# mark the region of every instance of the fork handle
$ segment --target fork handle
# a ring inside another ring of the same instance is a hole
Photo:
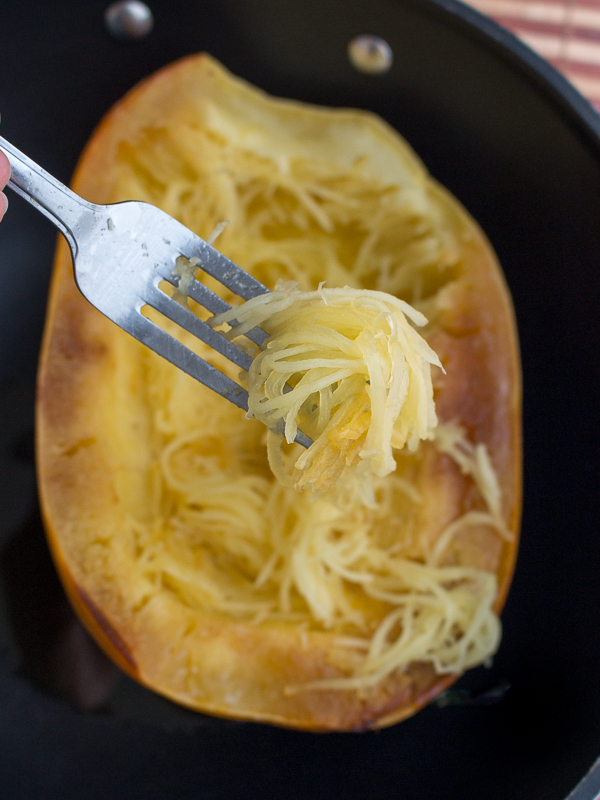
[[[60,182],[2,137],[0,137],[0,148],[8,158],[11,168],[11,175],[7,185],[51,220],[67,239],[74,259],[77,253],[77,231],[94,207],[89,203],[81,198]]]

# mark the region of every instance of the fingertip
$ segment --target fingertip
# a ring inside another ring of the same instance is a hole
[[[8,199],[6,195],[2,192],[0,192],[0,220],[2,219],[8,207]]]
[[[9,161],[4,152],[0,149],[0,189],[4,188],[10,177],[11,170]]]

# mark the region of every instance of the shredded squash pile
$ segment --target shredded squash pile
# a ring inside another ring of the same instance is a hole
[[[335,484],[345,468],[360,464],[366,479],[371,474],[382,477],[397,469],[391,448],[415,450],[422,439],[430,438],[436,421],[430,365],[441,367],[440,360],[409,322],[422,327],[427,319],[405,302],[380,292],[351,289],[326,289],[322,284],[316,292],[303,292],[294,284],[257,297],[214,318],[213,325],[237,321],[229,336],[237,339],[257,325],[270,334],[266,348],[255,357],[248,375],[249,413],[276,431],[284,421],[284,436],[289,445],[295,440],[298,427],[315,442],[293,465],[299,476],[293,481],[282,469],[281,460],[272,455],[271,466],[280,481],[301,489],[307,486],[322,492]]]
[[[500,539],[508,538],[498,483],[484,444],[472,443],[458,426],[435,422],[430,366],[440,364],[426,340],[436,321],[439,294],[460,274],[460,243],[428,193],[424,177],[411,173],[388,182],[365,175],[360,157],[351,165],[266,153],[206,122],[147,131],[135,147],[121,146],[118,195],[155,203],[206,239],[222,220],[230,220],[217,242],[221,251],[272,289],[278,281],[293,282],[232,312],[242,324],[237,333],[264,323],[273,343],[256,358],[248,380],[255,388],[251,419],[150,352],[144,354],[156,456],[153,472],[155,504],[143,519],[131,515],[124,547],[137,562],[131,588],[140,606],[159,591],[169,591],[190,607],[264,626],[285,621],[307,631],[333,631],[346,658],[346,676],[289,687],[289,693],[320,688],[361,689],[416,661],[429,661],[438,673],[458,673],[488,658],[498,646],[501,624],[492,609],[497,590],[495,574],[461,564],[450,543],[467,527],[488,528]],[[425,531],[423,501],[415,475],[433,448],[447,454],[472,486],[473,507]],[[299,418],[303,431],[314,438],[325,432],[318,454],[291,444],[271,446],[271,463],[288,484],[330,490],[323,494],[301,491],[276,479],[268,465],[265,426],[283,418],[287,443],[293,441]],[[344,465],[365,462],[373,476],[368,498],[357,489],[356,475]],[[237,380],[237,370],[208,347],[200,354]],[[189,300],[198,316],[209,316]]]

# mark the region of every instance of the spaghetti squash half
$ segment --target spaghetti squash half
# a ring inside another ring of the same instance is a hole
[[[331,475],[321,466],[311,479],[311,460],[298,445],[274,442],[266,426],[192,380],[121,331],[86,302],[75,287],[67,245],[59,241],[40,365],[37,416],[37,454],[41,502],[52,552],[69,597],[92,634],[121,667],[145,685],[182,704],[203,712],[312,730],[354,730],[389,725],[415,712],[468,668],[492,656],[500,640],[499,612],[506,597],[516,555],[521,498],[520,375],[514,318],[506,286],[488,241],[459,203],[429,177],[410,147],[380,119],[362,111],[332,110],[272,98],[231,75],[206,54],[170,65],[136,87],[104,118],[81,158],[72,187],[99,204],[137,198],[158,205],[205,239],[227,219],[215,246],[267,285],[308,297],[367,297],[364,314],[390,294],[388,309],[365,318],[365,351],[370,373],[356,366],[351,346],[337,364],[305,363],[318,371],[316,400],[307,411],[316,432],[326,432]],[[418,355],[433,364],[431,386],[403,383],[402,398],[417,409],[421,392],[432,392],[436,407],[395,425],[390,449],[390,412],[370,419],[370,405],[345,402],[357,390],[393,409],[391,372],[378,376],[377,336],[390,334],[388,350],[407,365],[410,358],[391,333],[411,340],[417,321],[424,340]],[[280,409],[281,383],[259,372],[269,361],[262,353],[256,359],[257,410]],[[340,451],[348,464],[361,459],[371,467],[369,486],[338,466]],[[201,345],[201,355],[238,380],[235,368]],[[293,341],[293,325],[282,318],[275,334]],[[308,340],[305,328],[291,356],[298,361]],[[191,347],[192,339],[157,320]],[[390,308],[410,309],[403,323]],[[286,422],[290,442],[294,425],[291,411]]]

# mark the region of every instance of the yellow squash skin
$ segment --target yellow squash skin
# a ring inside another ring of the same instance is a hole
[[[107,566],[104,544],[118,536],[127,516],[152,503],[148,465],[153,457],[152,431],[147,411],[142,348],[87,303],[75,286],[68,247],[61,239],[57,249],[40,364],[37,411],[37,461],[41,502],[50,545],[66,591],[87,628],[116,663],[141,683],[179,703],[205,713],[317,731],[359,730],[390,725],[414,713],[455,680],[455,675],[438,676],[427,663],[416,663],[363,692],[322,690],[285,693],[285,687],[344,674],[337,659],[332,633],[323,630],[302,634],[290,624],[250,624],[191,609],[166,589],[136,608],[128,594],[127,576],[115,574]],[[502,488],[505,520],[515,539],[501,543],[493,533],[460,538],[461,561],[498,574],[497,612],[504,605],[516,558],[521,502],[520,368],[514,316],[505,283],[489,244],[474,221],[446,191],[429,179],[429,191],[443,207],[464,245],[462,274],[446,298],[445,308],[429,340],[448,371],[436,388],[436,406],[441,420],[459,420],[473,441],[486,443]],[[364,112],[319,109],[292,102],[274,100],[232,77],[205,54],[182,59],[141,83],[108,113],[85,149],[71,186],[84,197],[99,204],[128,198],[115,196],[115,155],[124,141],[133,147],[143,131],[217,112],[222,126],[234,129],[238,118],[247,120],[244,134],[250,141],[272,132],[265,144],[273,154],[295,148],[309,157],[317,146],[321,157],[352,162],[358,139],[371,160],[374,177],[390,178],[396,160],[422,181],[425,171],[412,152],[383,122]],[[426,501],[420,512],[425,527],[439,514],[460,510],[468,502],[470,486],[449,458],[430,452],[423,462],[416,483]]]

